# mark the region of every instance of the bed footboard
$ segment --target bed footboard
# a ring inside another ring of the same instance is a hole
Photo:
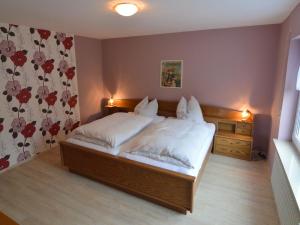
[[[73,144],[66,142],[61,142],[60,147],[61,157],[63,165],[69,168],[70,171],[102,182],[106,184],[143,198],[185,214],[188,211],[192,212],[193,208],[194,194],[198,185],[199,175],[197,178],[163,169],[131,160],[111,155]]]

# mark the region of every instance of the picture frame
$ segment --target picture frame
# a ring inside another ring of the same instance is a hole
[[[163,60],[161,61],[160,78],[160,87],[165,88],[182,88],[182,84],[183,66],[183,60]]]

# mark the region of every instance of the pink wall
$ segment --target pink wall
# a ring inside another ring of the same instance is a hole
[[[81,119],[82,123],[85,123],[89,121],[99,117],[100,110],[101,108],[100,103],[103,96],[102,66],[102,55],[101,40],[77,36],[75,37],[76,51],[76,56],[78,79],[79,98]]]
[[[270,166],[272,166],[274,157],[275,149],[272,139],[274,138],[278,138],[282,105],[282,101],[284,97],[286,76],[288,60],[290,45],[290,41],[300,35],[300,5],[298,5],[287,19],[281,26],[279,49],[277,69],[275,80],[274,99],[272,105],[271,115],[272,119],[272,126],[270,140],[269,158]]]
[[[194,95],[202,103],[237,109],[242,109],[246,107],[257,114],[255,134],[255,146],[265,150],[268,148],[268,143],[270,127],[270,110],[272,105],[274,77],[276,68],[279,32],[280,25],[270,25],[241,28],[223,29],[180,33],[105,40],[102,41],[103,53],[103,63],[104,83],[106,90],[106,96],[114,95],[115,98],[140,98],[147,95],[161,99],[178,100],[183,95],[187,96]],[[160,63],[162,59],[184,59],[183,89],[169,89],[161,88],[159,83]]]

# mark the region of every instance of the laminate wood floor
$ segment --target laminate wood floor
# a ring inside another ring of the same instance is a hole
[[[256,162],[249,162],[215,155],[211,155],[199,186],[193,214],[183,215],[91,180],[71,173],[61,166],[59,153],[56,149],[41,154],[34,159],[0,175],[0,210],[22,225],[103,225],[161,225],[165,224],[176,225],[182,225],[187,224],[196,225],[279,225],[277,214],[267,170],[267,163],[262,161]]]

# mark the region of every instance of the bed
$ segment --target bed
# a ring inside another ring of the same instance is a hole
[[[161,205],[185,214],[189,211],[192,213],[194,204],[195,196],[201,176],[205,168],[205,165],[209,157],[213,143],[214,129],[211,129],[211,134],[203,144],[204,152],[199,159],[196,168],[192,169],[184,169],[180,167],[161,162],[141,156],[128,154],[124,151],[119,154],[111,154],[95,144],[75,139],[71,139],[60,143],[61,158],[64,166],[68,167],[70,171],[96,180]],[[206,121],[215,123],[224,116],[231,116],[232,110],[209,106],[201,106]],[[159,106],[158,115],[167,117],[176,116],[176,112],[177,102],[159,101]],[[115,111],[131,112],[140,100],[136,99],[115,100]]]

